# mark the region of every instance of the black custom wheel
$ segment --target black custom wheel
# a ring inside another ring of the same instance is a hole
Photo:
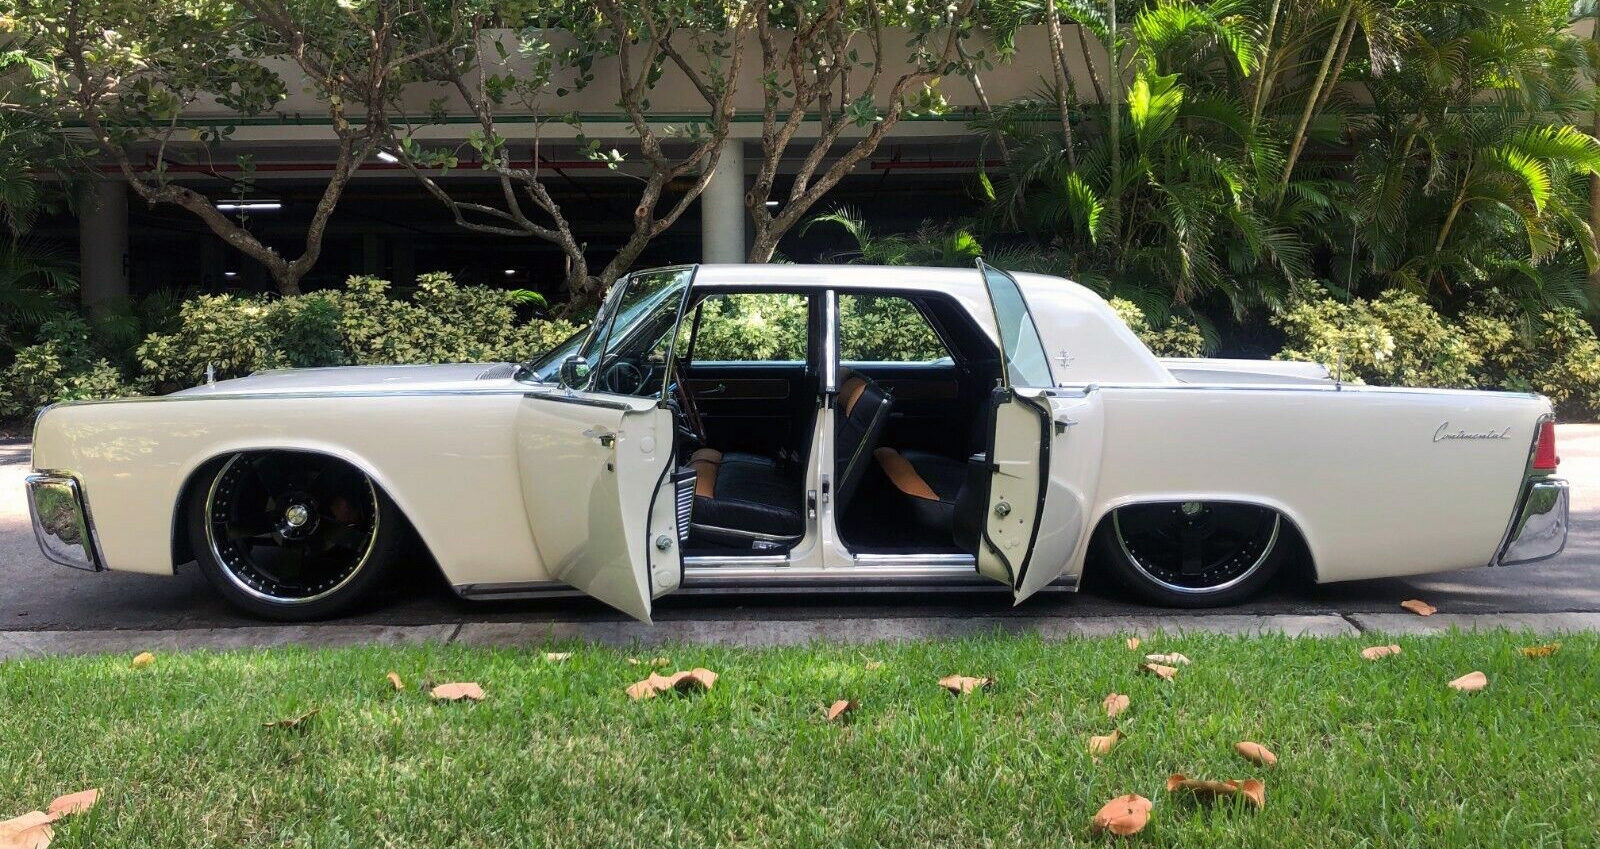
[[[206,577],[230,602],[254,614],[282,620],[310,620],[339,613],[358,601],[390,570],[402,519],[393,504],[364,474],[338,459],[322,455],[271,451],[236,455],[228,459],[203,486],[197,487],[190,505],[191,546]]]
[[[1103,524],[1097,543],[1102,557],[1122,584],[1151,602],[1172,607],[1205,607],[1238,603],[1259,590],[1278,569],[1284,556],[1286,531],[1281,516],[1271,509],[1247,504],[1216,502],[1173,502],[1127,506],[1114,511]]]

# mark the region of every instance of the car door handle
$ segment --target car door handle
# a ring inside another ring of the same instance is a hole
[[[723,394],[727,388],[724,383],[718,383],[716,386],[708,389],[698,390],[695,394],[702,396]]]
[[[592,427],[583,431],[582,435],[588,438],[596,439],[605,447],[611,447],[615,442],[615,433],[604,428],[596,427]]]

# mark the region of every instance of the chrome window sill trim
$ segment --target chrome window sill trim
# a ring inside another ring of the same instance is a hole
[[[53,563],[91,572],[105,571],[104,562],[82,485],[76,476],[71,473],[42,469],[25,477],[28,504],[35,537],[44,556]],[[42,494],[51,491],[69,500],[70,510],[68,515],[46,515],[39,503]]]
[[[1570,498],[1568,481],[1556,478],[1530,480],[1519,503],[1519,509],[1507,540],[1495,561],[1495,565],[1509,566],[1533,563],[1554,557],[1564,550],[1568,534]]]

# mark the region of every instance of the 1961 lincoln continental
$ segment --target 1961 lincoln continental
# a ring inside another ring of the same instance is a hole
[[[460,596],[479,600],[581,591],[646,621],[654,599],[678,590],[742,588],[882,588],[1000,582],[1020,601],[1051,585],[1074,589],[1086,570],[1104,570],[1153,603],[1194,608],[1236,602],[1258,590],[1290,559],[1324,582],[1526,563],[1558,554],[1567,535],[1567,484],[1557,478],[1552,405],[1539,395],[1350,386],[1313,363],[1157,359],[1097,295],[1064,279],[1006,272],[981,264],[975,269],[708,265],[637,272],[616,285],[590,328],[534,363],[334,368],[261,372],[156,398],[54,405],[38,416],[29,489],[39,541],[51,561],[84,569],[167,573],[192,560],[226,598],[255,615],[304,620],[343,612],[425,550]],[[800,314],[778,356],[739,351],[737,327],[716,327],[741,299],[785,298]],[[858,338],[865,314],[896,315],[925,342],[910,356]]]

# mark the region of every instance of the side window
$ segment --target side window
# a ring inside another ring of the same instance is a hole
[[[1011,275],[988,266],[981,266],[995,313],[1006,366],[1009,385],[1029,387],[1050,387],[1054,385],[1046,353],[1019,287]]]
[[[906,298],[895,296],[841,294],[838,299],[839,319],[839,356],[841,362],[927,363],[950,359],[950,353],[924,315]]]
[[[807,296],[798,294],[743,293],[710,295],[698,303],[698,321],[691,355],[694,362],[805,362],[807,358]],[[684,321],[685,327],[694,327],[692,314]]]

